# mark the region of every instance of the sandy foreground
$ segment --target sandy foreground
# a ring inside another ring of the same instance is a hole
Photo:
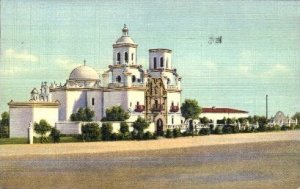
[[[254,133],[231,134],[225,135],[195,136],[196,137],[182,137],[174,139],[168,139],[162,138],[157,140],[143,141],[125,141],[103,142],[93,142],[71,143],[49,144],[35,144],[31,145],[25,144],[0,145],[0,157],[5,157],[29,155],[52,155],[75,154],[95,154],[113,152],[139,151],[148,150],[157,150],[170,149],[183,148],[218,145],[251,143],[279,141],[300,141],[300,130],[294,130],[296,131],[276,132]]]

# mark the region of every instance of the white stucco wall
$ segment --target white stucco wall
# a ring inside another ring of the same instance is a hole
[[[60,103],[59,108],[59,120],[64,121],[62,120],[66,120],[68,119],[67,116],[67,112],[66,95],[66,91],[64,90],[58,90],[60,91],[55,91],[51,92],[52,96],[52,100],[54,101],[58,101]]]
[[[77,110],[81,107],[87,107],[87,92],[84,90],[79,90],[77,91],[66,91],[66,119],[64,120],[70,120],[70,118],[71,114],[77,112]]]
[[[51,126],[54,126],[56,121],[58,121],[58,107],[12,107],[9,109],[10,117],[10,137],[23,137],[27,138],[28,136],[28,127],[31,121],[34,125],[35,122],[39,122],[41,119],[45,119]],[[34,134],[34,136],[38,136],[40,135]]]
[[[103,105],[104,115],[105,117],[105,112],[107,108],[109,108],[113,106],[117,106],[120,105],[126,112],[128,109],[128,100],[127,91],[108,91],[104,92],[104,100]]]
[[[217,120],[221,120],[225,117],[226,118],[232,118],[230,119],[234,118],[238,119],[239,118],[245,118],[249,116],[248,113],[201,113],[199,117],[207,117],[209,119],[213,120],[215,123]]]
[[[33,121],[33,111],[31,107],[22,108],[11,108],[9,109],[10,121],[10,137],[27,137],[28,135],[28,127],[30,122]]]
[[[95,112],[95,115],[94,120],[96,121],[100,121],[102,119],[103,115],[103,111],[102,107],[103,103],[102,104],[103,92],[100,90],[95,90],[93,91],[88,91],[87,94],[87,106]],[[94,105],[92,104],[92,100],[94,97]]]

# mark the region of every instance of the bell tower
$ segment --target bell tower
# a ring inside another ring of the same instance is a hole
[[[137,46],[138,46],[132,39],[129,35],[129,31],[128,27],[124,24],[124,26],[122,30],[122,36],[117,40],[115,44],[113,44],[113,65],[136,65],[137,63],[136,55],[137,51]]]

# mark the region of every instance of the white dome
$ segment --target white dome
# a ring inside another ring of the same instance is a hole
[[[81,66],[80,66],[74,69],[73,70],[70,75],[69,79],[72,80],[99,80],[99,76],[97,72],[92,68],[88,66],[84,65],[83,65]]]
[[[120,44],[125,43],[135,44],[135,42],[130,38],[132,37],[126,36],[121,36],[116,42],[116,44]]]

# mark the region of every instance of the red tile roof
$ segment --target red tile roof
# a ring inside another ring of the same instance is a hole
[[[246,111],[240,110],[228,108],[218,108],[213,107],[209,108],[202,108],[202,113],[249,113]]]

